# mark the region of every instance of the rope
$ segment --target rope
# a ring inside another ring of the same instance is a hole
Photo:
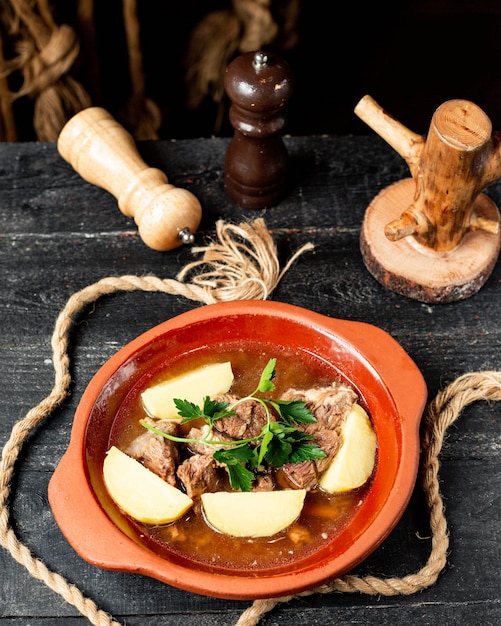
[[[70,384],[69,333],[79,312],[86,306],[103,296],[119,291],[157,291],[172,295],[179,295],[205,304],[246,298],[267,299],[284,274],[299,255],[314,247],[308,243],[295,253],[282,271],[279,266],[275,246],[262,220],[258,219],[253,224],[227,225],[220,221],[216,226],[218,240],[205,247],[192,249],[194,253],[204,252],[203,258],[188,265],[178,275],[176,280],[147,276],[106,277],[71,296],[57,318],[51,341],[56,381],[50,394],[13,426],[9,439],[3,448],[0,466],[0,542],[31,575],[44,583],[71,604],[95,626],[120,626],[117,622],[60,575],[51,571],[19,541],[9,523],[9,487],[21,448],[33,428],[38,425],[65,400]],[[255,626],[264,615],[279,605],[296,598],[318,593],[340,592],[390,596],[412,594],[434,584],[445,565],[449,543],[446,519],[438,481],[439,463],[438,459],[447,429],[458,417],[467,405],[477,401],[501,401],[501,372],[486,371],[464,374],[442,390],[428,406],[423,423],[421,466],[422,484],[429,510],[432,546],[428,562],[416,573],[399,578],[359,577],[347,574],[315,589],[295,595],[263,600],[258,598],[242,614],[234,626]],[[192,283],[182,282],[189,273],[195,273]],[[212,269],[196,273],[204,264],[211,265]]]
[[[49,395],[27,413],[25,417],[14,424],[9,439],[3,448],[0,464],[0,544],[7,549],[15,560],[24,566],[33,577],[42,581],[76,608],[93,624],[100,626],[118,626],[111,616],[96,607],[93,601],[84,597],[78,588],[70,584],[60,575],[51,571],[19,541],[9,523],[9,508],[10,484],[22,446],[32,430],[56,409],[66,398],[71,383],[69,349],[69,334],[76,317],[81,310],[101,297],[119,291],[136,291],[159,292],[183,297],[206,304],[244,298],[264,299],[270,295],[284,274],[299,255],[313,248],[312,244],[306,244],[295,253],[281,272],[279,266],[276,247],[262,219],[256,219],[253,224],[244,223],[237,226],[218,222],[216,231],[220,240],[205,248],[195,248],[193,252],[204,252],[204,258],[191,264],[179,275],[177,280],[159,278],[155,276],[136,276],[106,277],[72,295],[57,317],[51,340],[55,378],[53,387]],[[190,284],[181,282],[188,273],[195,273],[204,264],[214,265],[215,271],[209,273],[210,281],[201,274]],[[239,268],[240,273],[234,271],[233,263]],[[259,264],[262,264],[263,272],[259,275]],[[239,295],[237,288],[239,284],[243,287]],[[215,277],[219,271],[220,281]]]
[[[33,129],[39,141],[56,141],[64,124],[78,112],[103,99],[98,55],[95,0],[76,0],[75,25],[58,24],[53,15],[54,7],[50,0],[8,0],[0,13],[0,140],[15,141],[18,137],[13,106],[20,98],[27,97],[33,100]],[[207,97],[218,106],[213,132],[220,133],[224,112],[224,71],[234,55],[272,45],[285,52],[297,45],[301,0],[227,0],[227,7],[209,13],[192,29],[182,63],[185,69],[186,107],[190,110],[197,110]],[[146,93],[140,26],[137,0],[122,0],[122,12],[131,95],[117,115],[136,140],[157,139],[162,120],[161,108]],[[71,75],[78,60],[78,75],[85,74],[84,85]]]
[[[137,140],[151,140],[158,139],[158,130],[161,124],[162,118],[159,108],[153,101],[145,96],[145,79],[143,71],[143,63],[140,36],[140,27],[137,12],[137,0],[123,0],[123,16],[128,50],[129,70],[132,88],[132,93],[121,116],[126,126]]]
[[[300,10],[300,0],[288,0],[276,3],[271,0],[231,0],[231,8],[209,12],[192,30],[185,55],[184,64],[186,68],[185,83],[187,92],[186,105],[188,109],[197,110],[205,99],[209,98],[217,105],[223,105],[224,87],[224,76],[226,68],[235,55],[253,51],[272,44],[284,50],[292,48],[297,42],[297,26]],[[219,133],[222,113],[220,110],[214,131]]]
[[[56,141],[62,128],[68,120],[81,110],[92,105],[92,98],[80,82],[71,76],[71,71],[80,54],[81,46],[75,30],[68,24],[57,24],[52,14],[49,0],[9,0],[8,5],[0,11],[0,35],[3,25],[6,33],[5,38],[14,55],[8,59],[3,52],[5,44],[0,37],[0,116],[0,139],[15,140],[17,136],[12,108],[14,102],[26,96],[34,100],[33,127],[39,141]],[[123,0],[123,17],[126,39],[129,71],[132,93],[121,114],[124,124],[136,140],[157,139],[162,115],[157,105],[145,96],[145,80],[143,69],[139,22],[137,12],[137,0]],[[96,30],[93,18],[95,5],[93,0],[78,0],[76,18],[82,33],[83,45],[90,82],[90,88],[97,99],[101,99],[101,87],[99,83]],[[10,91],[8,78],[18,76],[21,84],[16,91]]]
[[[14,74],[19,73],[22,80],[19,90],[8,93],[8,100],[12,102],[27,95],[34,100],[33,126],[39,141],[55,141],[61,129],[69,118],[82,109],[90,105],[90,98],[85,89],[69,73],[80,51],[78,39],[73,29],[65,23],[58,27],[53,18],[48,0],[10,0],[9,6],[5,8],[2,18],[6,23],[6,30],[15,53],[13,57],[0,63],[0,78],[7,79]],[[14,120],[12,115],[4,121],[14,126]],[[15,135],[15,129],[11,128],[9,132]]]
[[[98,106],[103,106],[103,95],[100,80],[100,73],[98,49],[98,42],[96,24],[94,20],[94,14],[95,4],[94,0],[77,0],[75,23],[76,30],[79,34],[82,57],[85,61],[85,73],[87,84],[93,103]]]
[[[13,142],[17,141],[17,133],[15,125],[14,110],[13,112],[12,100],[7,78],[1,75],[0,80],[0,141]],[[4,53],[4,48],[3,35],[0,28],[0,72],[5,62]]]
[[[69,25],[63,24],[58,27],[52,16],[48,0],[10,0],[10,6],[5,10],[9,23],[8,32],[17,56],[0,63],[0,78],[7,78],[18,71],[23,79],[19,90],[8,93],[11,102],[24,96],[28,96],[34,99],[33,126],[39,141],[55,141],[68,118],[91,104],[89,96],[81,84],[69,75],[71,69],[79,53],[79,41],[74,31]]]
[[[329,593],[333,591],[348,593],[358,592],[373,595],[393,596],[413,594],[434,584],[446,563],[446,557],[449,545],[448,534],[443,502],[440,494],[438,477],[439,465],[438,457],[441,450],[447,429],[459,416],[465,407],[476,401],[501,401],[501,372],[485,371],[464,374],[451,383],[444,389],[429,403],[424,419],[421,462],[422,485],[429,511],[432,540],[432,548],[427,563],[416,573],[399,578],[377,578],[372,576],[362,577],[347,575],[334,580],[315,589],[292,596],[255,601],[240,617],[235,626],[255,626],[265,614],[274,609],[278,604],[288,602],[297,597],[302,597],[317,593]]]
[[[184,280],[188,274],[194,272],[204,265],[210,265],[213,269],[194,275],[193,284],[203,289],[207,299],[215,297],[219,301],[229,301],[247,299],[266,300],[299,255],[314,248],[312,244],[306,244],[291,257],[284,269],[280,271],[275,244],[270,236],[262,219],[256,219],[252,224],[242,223],[237,226],[218,221],[216,225],[216,232],[219,242],[214,241],[205,247],[193,247],[193,253],[204,253],[203,259],[189,264],[178,274],[178,280]]]

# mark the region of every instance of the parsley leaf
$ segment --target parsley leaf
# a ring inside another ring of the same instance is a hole
[[[299,462],[315,458],[314,456],[310,456],[309,452],[316,454],[313,448],[321,451],[321,455],[326,456],[318,446],[306,445],[304,442],[312,440],[313,436],[282,423],[273,421],[270,425],[270,431],[272,436],[265,454],[264,458],[268,463],[274,467],[280,467],[286,463]],[[293,461],[292,458],[298,455],[301,449],[301,457],[300,461]]]
[[[173,401],[178,409],[178,414],[183,417],[182,424],[187,423],[195,419],[204,418],[205,421],[211,425],[217,420],[234,414],[234,411],[225,411],[228,406],[228,402],[218,402],[214,400],[211,400],[209,396],[204,397],[204,404],[203,409],[189,401],[175,398]]]
[[[304,461],[311,460],[316,460],[325,457],[325,453],[318,445],[314,444],[300,444],[295,447],[294,451],[290,455],[289,463],[300,463]]]
[[[188,400],[174,399],[174,402],[178,410],[178,414],[183,417],[186,422],[203,416],[203,412],[200,407],[189,401]]]
[[[251,491],[252,487],[252,483],[254,476],[253,472],[246,468],[245,464],[253,458],[254,453],[248,445],[242,445],[229,450],[221,449],[214,452],[214,458],[219,462],[224,463],[227,467],[230,485],[235,491]]]
[[[272,380],[275,376],[276,372],[275,368],[276,362],[276,358],[274,358],[269,360],[262,373],[260,379],[259,384],[256,390],[253,395],[254,395],[258,392],[265,393],[274,390],[275,386]]]
[[[316,422],[316,418],[312,414],[306,407],[305,401],[293,400],[276,400],[272,401],[277,405],[277,409],[284,421],[300,423],[312,423]]]
[[[296,428],[297,424],[316,423],[316,418],[307,408],[305,402],[297,400],[277,400],[259,397],[258,393],[264,394],[273,391],[275,387],[273,380],[276,374],[276,358],[271,358],[261,373],[258,386],[252,394],[238,400],[230,406],[228,402],[219,402],[206,395],[202,408],[187,400],[173,399],[184,424],[200,417],[209,425],[209,432],[203,439],[197,440],[174,436],[154,428],[145,421],[141,421],[142,425],[156,433],[177,442],[202,442],[207,445],[220,446],[221,441],[211,439],[210,435],[216,421],[235,414],[236,407],[243,402],[250,400],[257,402],[264,408],[267,420],[258,436],[224,443],[232,448],[217,449],[214,453],[214,458],[226,466],[231,487],[235,490],[250,491],[255,476],[254,472],[267,465],[278,469],[288,463],[298,463],[325,457],[324,451],[316,444],[311,442],[314,436]],[[272,420],[271,408],[276,414]]]
[[[233,414],[233,411],[226,412],[225,410],[227,409],[229,402],[218,402],[214,400],[211,400],[209,396],[204,397],[204,404],[203,411],[204,415],[209,416],[216,416],[220,418],[224,412],[224,416],[231,414]]]

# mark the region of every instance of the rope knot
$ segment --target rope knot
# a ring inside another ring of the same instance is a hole
[[[263,219],[259,218],[251,224],[243,222],[239,225],[227,224],[221,220],[216,223],[216,232],[219,242],[212,242],[208,247],[194,247],[192,253],[204,253],[203,259],[188,264],[178,275],[176,279],[183,281],[187,275],[207,263],[213,267],[194,276],[191,283],[210,293],[212,301],[231,301],[247,299],[266,300],[297,257],[305,251],[313,248],[313,244],[306,244],[294,254],[285,267],[281,270],[274,241],[267,229]]]
[[[242,53],[254,51],[273,41],[278,34],[279,28],[272,15],[270,0],[233,0],[233,5],[235,13],[243,26],[243,33],[239,45],[239,49]]]
[[[49,38],[37,54],[32,54],[23,69],[24,80],[22,88],[17,92],[16,97],[28,95],[35,96],[39,94],[56,83],[69,72],[79,53],[79,42],[74,30],[69,26],[64,24],[51,30]],[[33,45],[32,52],[36,49]]]

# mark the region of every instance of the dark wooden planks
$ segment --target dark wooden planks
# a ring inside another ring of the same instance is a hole
[[[501,327],[499,320],[501,269],[499,261],[486,285],[473,298],[449,305],[428,306],[386,291],[365,269],[358,248],[359,227],[367,204],[380,189],[408,174],[401,158],[376,137],[299,137],[286,139],[291,157],[291,193],[275,208],[246,215],[229,203],[222,186],[225,139],[146,142],[139,147],[150,164],[164,168],[173,184],[187,186],[201,198],[205,214],[196,243],[204,244],[214,236],[214,220],[241,221],[263,216],[276,241],[282,265],[303,243],[312,242],[316,248],[297,259],[272,295],[273,299],[307,307],[330,316],[362,321],[381,326],[401,343],[423,371],[431,396],[464,372],[500,369]],[[14,423],[48,394],[53,383],[50,341],[55,319],[71,294],[107,276],[152,274],[171,279],[195,257],[189,247],[162,254],[148,249],[136,235],[134,223],[120,213],[111,195],[86,183],[59,157],[53,143],[0,145],[0,382],[0,435],[3,446]],[[81,560],[66,543],[52,517],[46,495],[48,481],[69,440],[72,416],[86,385],[101,364],[134,337],[166,319],[200,305],[178,296],[140,292],[118,292],[89,305],[77,316],[71,336],[72,386],[68,399],[29,437],[16,467],[11,522],[20,539],[51,568],[62,574],[117,618],[131,624],[233,624],[248,604],[201,597],[168,587],[148,578],[99,570]],[[329,622],[374,624],[413,623],[468,623],[473,620],[488,626],[499,621],[499,406],[478,403],[467,408],[448,434],[441,456],[440,476],[450,528],[451,544],[448,564],[435,586],[409,597],[372,597],[361,594],[315,594],[279,607],[262,624],[296,624]],[[1,550],[0,617],[10,623],[36,626],[87,623],[77,612]],[[418,485],[408,508],[392,534],[354,573],[400,577],[418,571],[426,562],[430,549],[428,519],[422,494]],[[501,186],[497,182],[487,190],[495,202],[501,201]]]

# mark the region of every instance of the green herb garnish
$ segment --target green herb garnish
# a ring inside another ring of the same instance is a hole
[[[255,473],[267,466],[278,468],[288,463],[295,463],[322,458],[326,455],[318,445],[309,443],[315,437],[296,428],[297,423],[313,423],[317,421],[303,401],[295,400],[276,400],[257,396],[273,391],[275,387],[274,383],[276,358],[269,360],[261,375],[258,386],[252,393],[236,401],[230,406],[228,402],[218,402],[206,396],[202,408],[187,400],[173,399],[183,424],[202,417],[208,427],[207,432],[202,439],[192,439],[174,436],[157,429],[146,422],[141,420],[142,425],[152,431],[176,442],[185,443],[195,442],[215,446],[233,446],[230,448],[215,450],[214,457],[217,461],[226,465],[231,486],[234,490],[251,491]],[[216,421],[235,414],[237,405],[250,400],[255,401],[262,405],[266,412],[267,420],[259,435],[253,438],[221,442],[212,440],[211,436]],[[271,420],[271,407],[275,410],[278,416],[276,421]]]

